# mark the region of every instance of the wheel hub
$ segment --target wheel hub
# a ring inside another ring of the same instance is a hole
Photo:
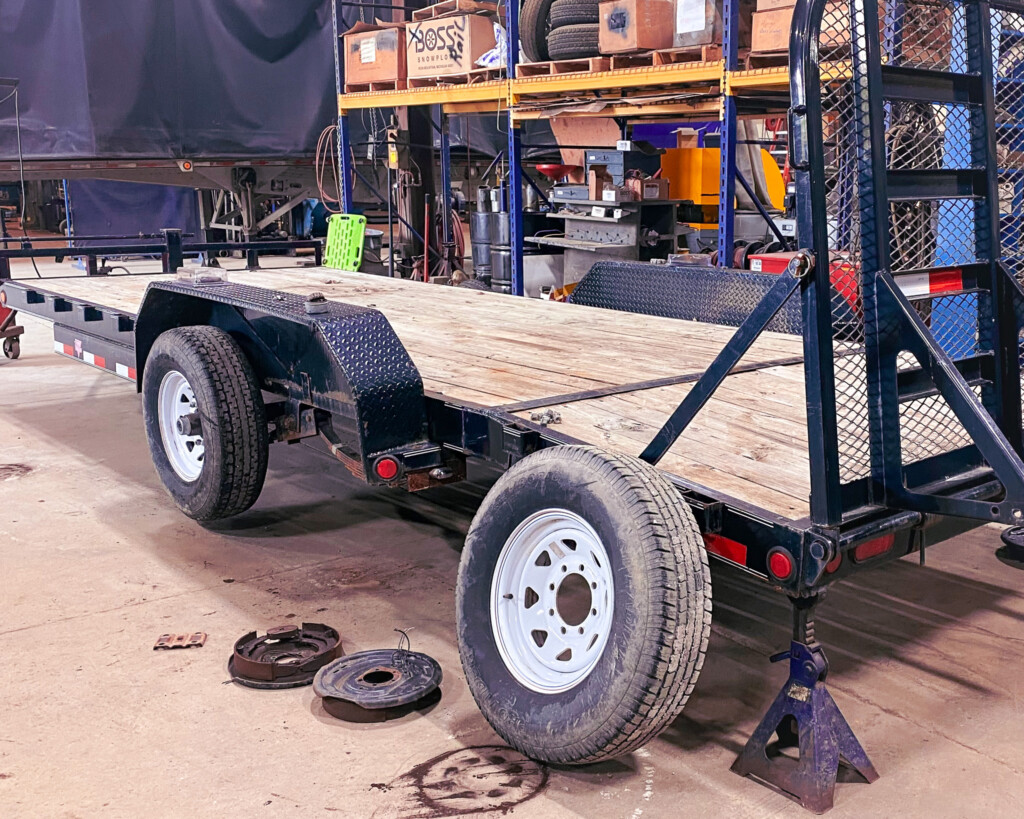
[[[158,418],[161,438],[168,461],[179,478],[188,483],[197,480],[202,472],[205,454],[200,417],[193,389],[185,377],[180,372],[172,370],[165,374],[160,384],[158,395]]]
[[[565,509],[549,509],[535,513],[521,523],[505,543],[494,572],[491,593],[491,623],[498,650],[509,672],[525,687],[541,693],[559,693],[577,686],[591,673],[607,644],[613,616],[614,590],[610,561],[599,535],[583,518]]]

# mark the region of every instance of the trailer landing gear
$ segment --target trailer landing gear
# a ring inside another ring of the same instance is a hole
[[[808,598],[793,598],[794,614],[794,636],[789,650],[771,657],[772,662],[788,659],[790,663],[789,678],[733,765],[732,770],[742,776],[749,776],[816,813],[823,813],[833,807],[833,796],[840,763],[845,763],[870,783],[878,779],[878,774],[824,684],[828,671],[828,664],[824,651],[814,638],[813,609],[820,597],[815,596]],[[781,753],[786,748],[797,748],[798,756],[794,759]]]

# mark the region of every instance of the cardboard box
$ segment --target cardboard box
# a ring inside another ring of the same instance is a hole
[[[599,5],[599,51],[603,54],[618,54],[659,49],[671,48],[673,43],[674,0],[604,0]]]
[[[608,186],[612,185],[612,180],[611,175],[607,173],[606,166],[600,165],[595,165],[590,168],[588,175],[588,196],[591,201],[603,201],[603,193],[606,185]]]
[[[756,53],[788,51],[791,36],[792,18],[795,6],[789,5],[765,11],[754,11],[753,16],[751,43],[751,51]]]
[[[631,191],[635,200],[647,201],[652,200],[664,200],[669,199],[669,182],[668,178],[644,179],[633,177],[626,180],[626,188]]]
[[[768,11],[784,7],[791,7],[795,6],[794,0],[756,0],[756,11]]]
[[[682,48],[723,44],[723,0],[675,0],[675,13],[673,47]],[[739,0],[739,48],[750,48],[750,39],[751,19],[755,5],[755,0]],[[766,2],[776,2],[787,5],[794,5],[794,0],[762,0]]]
[[[676,138],[676,148],[699,148],[699,136],[698,131],[692,128],[682,127],[675,130]]]
[[[792,16],[795,5],[791,0],[787,0],[787,5],[761,11],[761,4],[772,0],[759,0],[758,11],[754,12],[751,51],[757,53],[788,51],[792,24]],[[829,49],[846,47],[849,43],[849,5],[837,0],[827,5],[822,23],[819,45],[821,50],[827,53]],[[913,61],[913,55],[921,42],[938,43],[939,39],[935,32],[935,26],[941,29],[942,11],[937,14],[920,14],[916,18],[908,15],[904,22],[903,31],[904,52],[908,60]],[[885,26],[885,3],[879,0],[878,6],[880,30]],[[939,46],[939,50],[945,52],[948,64],[948,38],[945,47]],[[921,60],[929,65],[931,60]]]
[[[464,74],[476,69],[476,59],[496,46],[492,16],[463,14],[407,23],[406,31],[407,77],[412,78],[429,78],[455,74]]]
[[[358,22],[343,35],[343,44],[346,86],[379,82],[394,82],[403,88],[406,75],[406,63],[404,23],[381,23],[373,24]]]

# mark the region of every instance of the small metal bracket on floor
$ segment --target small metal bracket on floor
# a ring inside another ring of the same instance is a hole
[[[870,783],[879,778],[877,772],[824,684],[828,671],[828,663],[823,649],[814,639],[813,622],[810,615],[817,598],[794,599],[794,637],[789,650],[771,657],[772,663],[787,659],[790,663],[790,677],[732,766],[734,772],[754,779],[816,813],[823,813],[831,809],[840,764],[844,763]],[[796,748],[798,753],[796,760],[780,752],[788,748]]]

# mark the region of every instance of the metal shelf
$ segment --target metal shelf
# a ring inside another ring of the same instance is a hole
[[[392,107],[442,105],[447,113],[472,113],[467,106],[479,109],[479,103],[488,103],[487,110],[493,111],[499,106],[504,107],[509,95],[508,80],[500,79],[468,84],[454,84],[393,90],[344,93],[338,95],[339,114],[352,110]]]
[[[443,85],[395,90],[340,93],[343,83],[336,39],[335,59],[339,114],[339,162],[343,169],[343,211],[351,201],[352,154],[348,147],[346,120],[348,112],[376,108],[441,105],[443,135],[441,143],[442,196],[450,196],[450,150],[447,139],[447,116],[504,112],[509,127],[506,159],[511,174],[517,178],[522,174],[519,124],[525,121],[558,117],[612,117],[625,122],[664,120],[685,122],[718,120],[722,124],[719,202],[719,257],[725,265],[732,257],[735,204],[737,119],[740,101],[744,112],[757,110],[759,116],[785,113],[790,81],[789,66],[741,70],[738,62],[739,0],[723,0],[723,59],[630,67],[592,72],[574,72],[516,77],[516,49],[510,49],[510,79],[484,81],[467,85]],[[522,193],[520,184],[509,185],[513,258],[513,291],[522,294]],[[850,75],[848,62],[822,63],[822,78],[842,79]],[[518,42],[518,3],[511,2],[506,17],[509,42]],[[572,98],[587,102],[586,110],[572,111]],[[336,1],[331,0],[337,26]]]

